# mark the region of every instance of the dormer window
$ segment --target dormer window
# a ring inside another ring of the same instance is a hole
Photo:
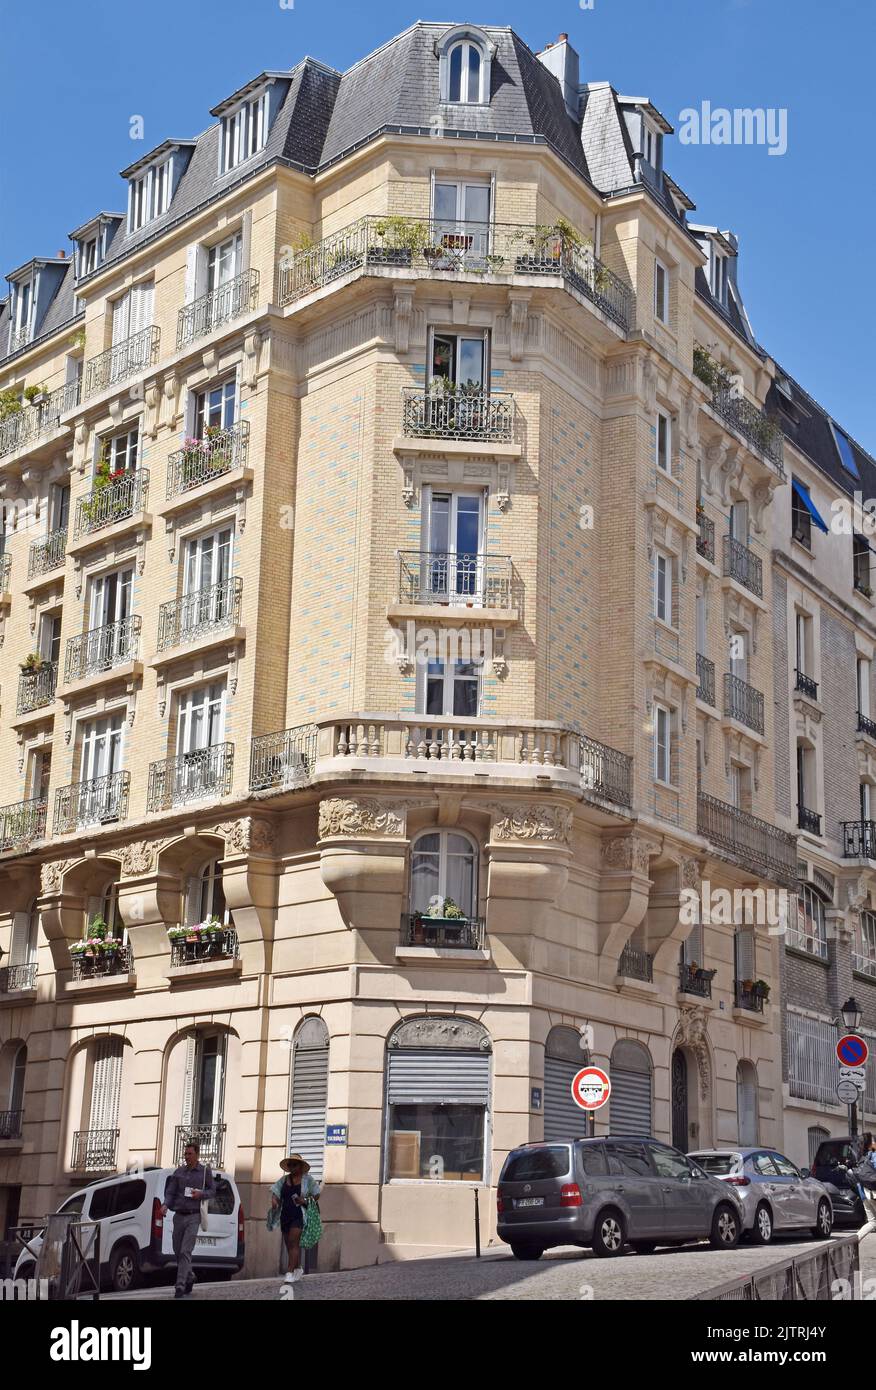
[[[711,257],[711,288],[713,296],[718,303],[725,308],[727,304],[728,288],[728,258],[721,254],[713,245]]]
[[[13,284],[10,311],[10,351],[14,351],[31,341],[33,327],[34,287],[33,280],[27,280]]]
[[[168,210],[170,201],[172,166],[172,159],[167,159],[149,168],[138,177],[130,180],[128,228],[129,232],[135,232]]]
[[[643,121],[643,140],[642,157],[655,171],[659,170],[661,162],[661,147],[662,137],[647,121]]]
[[[97,265],[98,242],[97,235],[81,243],[79,257],[79,277],[86,276],[95,270]]]
[[[258,96],[245,102],[232,113],[224,117],[222,123],[221,172],[227,172],[263,149],[266,143],[269,123],[269,94],[266,90]]]
[[[454,45],[449,56],[449,89],[448,98],[450,102],[477,104],[482,103],[482,59],[480,47],[470,41],[464,40]]]
[[[855,479],[860,481],[860,475],[849,440],[843,432],[835,423],[831,422],[836,445],[842,466],[845,472]]]
[[[484,31],[470,26],[458,26],[448,31],[434,48],[439,60],[439,84],[440,100],[445,103],[475,105],[488,104],[490,95],[490,67],[495,48]]]
[[[123,214],[102,212],[69,234],[75,248],[74,257],[75,279],[77,283],[99,269],[106,259],[108,248],[123,220]]]

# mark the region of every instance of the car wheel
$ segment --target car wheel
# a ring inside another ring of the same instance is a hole
[[[632,1241],[630,1243],[634,1251],[639,1254],[646,1255],[652,1254],[656,1248],[656,1242],[642,1241]]]
[[[134,1248],[128,1245],[117,1247],[112,1253],[109,1263],[109,1280],[110,1288],[115,1292],[124,1293],[136,1288],[140,1281],[140,1271],[138,1254]]]
[[[830,1237],[833,1226],[833,1217],[830,1203],[823,1197],[819,1202],[815,1227],[813,1227],[813,1234],[819,1239],[826,1239]]]
[[[534,1242],[525,1242],[511,1242],[511,1249],[513,1257],[520,1260],[539,1260],[544,1252],[544,1247]]]
[[[750,1234],[751,1240],[755,1243],[763,1245],[770,1243],[773,1233],[773,1225],[771,1212],[767,1204],[763,1203],[758,1206],[755,1216],[754,1224]]]
[[[606,1258],[618,1256],[622,1253],[626,1238],[623,1219],[620,1213],[613,1209],[608,1209],[597,1217],[594,1227],[592,1242],[593,1251],[597,1256]]]
[[[716,1209],[713,1216],[710,1238],[710,1245],[716,1249],[733,1249],[738,1245],[740,1234],[740,1221],[736,1212],[726,1204],[721,1204]]]

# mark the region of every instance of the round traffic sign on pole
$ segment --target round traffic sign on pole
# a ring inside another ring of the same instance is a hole
[[[860,1067],[867,1063],[869,1052],[868,1044],[861,1038],[854,1034],[846,1034],[839,1038],[836,1044],[836,1055],[840,1063],[845,1066]]]
[[[575,1076],[571,1084],[572,1097],[576,1104],[586,1111],[594,1111],[600,1108],[608,1101],[611,1091],[611,1084],[607,1073],[597,1066],[589,1066],[580,1070]]]
[[[836,1092],[838,1100],[844,1104],[851,1105],[857,1102],[859,1095],[858,1088],[853,1081],[841,1080],[836,1087]]]

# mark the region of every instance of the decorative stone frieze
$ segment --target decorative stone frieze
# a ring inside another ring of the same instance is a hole
[[[70,859],[63,859],[41,865],[41,893],[45,896],[59,893],[61,891],[63,876],[66,871],[74,861]]]
[[[321,801],[319,811],[319,839],[335,837],[354,837],[362,835],[404,836],[406,819],[404,806],[396,804],[391,806],[376,799],[331,798]]]
[[[634,870],[642,874],[649,874],[649,859],[659,852],[660,846],[658,842],[636,834],[630,834],[615,837],[602,844],[602,862],[605,868]]]
[[[163,839],[151,841],[136,841],[122,847],[120,852],[121,870],[123,876],[128,877],[143,875],[153,872],[156,866],[158,854],[168,841]]]
[[[706,1103],[710,1093],[711,1069],[707,1036],[708,1014],[700,1005],[682,1006],[680,1012],[676,1045],[686,1046],[695,1057],[699,1078],[701,1099]]]
[[[235,821],[223,822],[215,827],[215,832],[224,836],[226,843],[226,853],[237,854],[272,854],[275,848],[275,828],[270,822],[245,817]]]
[[[534,803],[517,806],[496,804],[491,807],[494,817],[492,828],[492,839],[498,841],[521,840],[531,840],[568,845],[570,838],[573,818],[571,809],[558,806],[542,806]]]

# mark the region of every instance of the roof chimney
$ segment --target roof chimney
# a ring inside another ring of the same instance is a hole
[[[58,259],[66,259],[66,253],[63,249],[58,251],[57,256]]]
[[[537,55],[538,59],[558,81],[567,111],[571,118],[577,122],[579,118],[579,55],[569,42],[567,33],[561,33],[556,42],[547,46],[543,52]]]

